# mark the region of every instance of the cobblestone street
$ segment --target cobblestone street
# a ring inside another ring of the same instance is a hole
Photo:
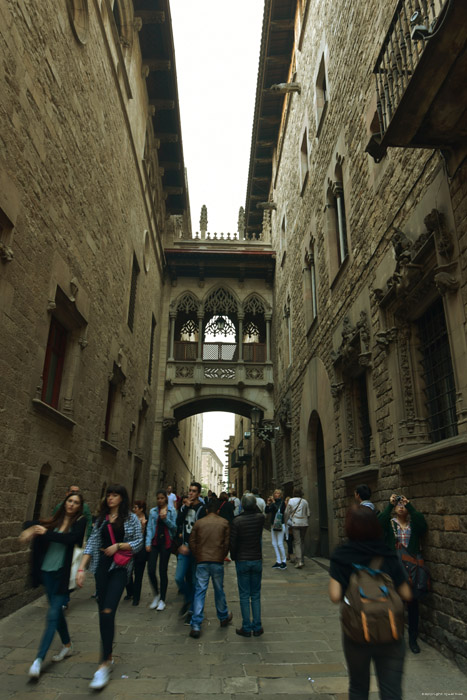
[[[115,669],[110,684],[101,692],[100,697],[116,700],[145,699],[160,700],[171,699],[188,700],[202,696],[235,700],[259,696],[266,700],[282,697],[292,700],[307,697],[319,700],[347,700],[347,678],[341,646],[337,607],[331,604],[326,594],[328,573],[316,560],[307,560],[305,569],[297,570],[291,565],[286,571],[273,570],[266,533],[262,596],[264,635],[259,638],[242,638],[234,632],[241,624],[234,564],[225,564],[227,601],[234,616],[232,626],[221,630],[216,617],[211,589],[208,595],[201,639],[193,640],[178,614],[182,601],[176,594],[174,582],[175,558],[171,558],[169,569],[169,587],[166,610],[162,612],[150,611],[147,606],[152,598],[146,578],[141,603],[137,608],[122,600],[118,611],[115,650]],[[43,674],[38,682],[28,680],[27,671],[34,658],[43,626],[46,604],[44,597],[0,622],[1,647],[2,698],[45,700],[73,700],[89,697],[88,684],[95,670],[99,652],[98,620],[95,601],[91,597],[93,579],[89,578],[84,590],[73,593],[68,613],[68,622],[75,649],[73,656],[59,663],[51,662],[51,651],[45,661]],[[422,641],[422,653],[417,657],[408,653],[404,683],[406,698],[467,694],[467,679],[456,666]],[[57,635],[52,646],[53,652],[61,646]],[[373,681],[371,699],[377,699],[376,685]]]

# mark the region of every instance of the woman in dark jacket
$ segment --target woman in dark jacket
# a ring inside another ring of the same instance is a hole
[[[235,507],[233,502],[229,500],[227,492],[221,492],[219,496],[219,508],[216,514],[227,520],[229,524],[233,521],[234,517],[234,511]]]
[[[411,593],[405,572],[396,554],[384,543],[382,529],[374,512],[366,506],[355,506],[348,511],[345,524],[345,532],[349,540],[336,549],[331,556],[329,595],[333,603],[350,603],[345,596],[354,565],[369,566],[374,559],[379,560],[378,568],[390,577],[399,596],[406,601],[411,599]],[[374,662],[380,693],[381,700],[402,700],[402,675],[405,651],[403,638],[387,643],[358,643],[343,631],[343,649],[349,673],[349,700],[367,700],[369,692],[370,678],[370,662]]]
[[[392,550],[397,550],[400,555],[406,550],[409,555],[416,557],[420,555],[421,546],[420,539],[427,529],[427,524],[423,515],[415,509],[405,496],[399,496],[393,493],[386,508],[377,516],[383,529],[385,541]],[[420,648],[417,641],[419,621],[419,602],[415,597],[407,604],[409,643],[409,647],[413,653],[420,653]]]
[[[44,584],[49,602],[46,627],[40,643],[36,658],[29,670],[29,677],[39,678],[43,661],[51,644],[56,631],[59,633],[63,646],[60,652],[53,657],[53,661],[59,661],[72,654],[72,646],[63,609],[68,600],[69,582],[74,546],[82,546],[86,525],[86,519],[83,515],[83,498],[81,494],[68,493],[56,513],[51,519],[25,523],[23,531],[19,539],[23,543],[33,541],[32,556],[32,572],[33,586]]]
[[[285,533],[284,514],[286,506],[281,489],[276,489],[273,494],[273,497],[268,497],[265,513],[271,513],[271,533],[272,543],[276,557],[276,561],[272,568],[287,569],[284,543]],[[280,518],[280,524],[278,521]]]

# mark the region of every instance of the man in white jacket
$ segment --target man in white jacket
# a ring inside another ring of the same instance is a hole
[[[304,541],[310,515],[309,504],[303,497],[303,492],[300,488],[296,487],[293,492],[293,496],[290,500],[285,511],[285,520],[292,529],[294,548],[294,553],[296,557],[296,561],[295,568],[301,569],[304,564]]]

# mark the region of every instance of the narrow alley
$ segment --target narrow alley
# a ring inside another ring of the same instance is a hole
[[[300,700],[306,697],[322,700],[347,700],[347,677],[341,646],[338,610],[328,599],[326,561],[307,559],[304,569],[298,571],[291,565],[286,571],[272,570],[269,535],[265,532],[262,601],[264,633],[263,637],[246,639],[236,635],[235,630],[241,623],[234,564],[225,564],[225,585],[228,603],[235,617],[228,629],[221,629],[216,618],[211,587],[208,594],[205,619],[200,640],[191,639],[179,611],[182,599],[176,595],[174,580],[175,558],[170,558],[168,604],[162,613],[149,610],[150,590],[145,578],[141,605],[135,609],[129,601],[121,601],[117,615],[117,631],[115,649],[115,669],[110,683],[98,696],[104,699],[121,700],[194,700],[199,697],[229,700],[246,700],[250,698]],[[41,598],[0,622],[0,668],[2,672],[2,698],[45,700],[76,700],[89,697],[88,684],[95,670],[99,647],[97,611],[89,580],[84,590],[73,594],[68,614],[68,620],[75,651],[74,656],[59,663],[52,662],[50,652],[39,682],[28,681],[27,672],[40,636],[46,610],[45,599]],[[404,682],[404,699],[411,700],[433,696],[463,696],[466,692],[466,679],[459,669],[430,646],[420,641],[422,652],[418,657],[407,652]],[[370,700],[379,696],[373,679]],[[60,645],[57,637],[51,651]]]

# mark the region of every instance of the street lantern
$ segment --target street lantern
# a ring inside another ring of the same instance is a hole
[[[244,457],[244,452],[245,452],[244,448],[243,443],[240,443],[237,448],[237,450],[238,456],[240,460]]]
[[[255,430],[259,427],[261,415],[261,410],[257,407],[253,407],[250,412],[251,421],[253,429]]]

